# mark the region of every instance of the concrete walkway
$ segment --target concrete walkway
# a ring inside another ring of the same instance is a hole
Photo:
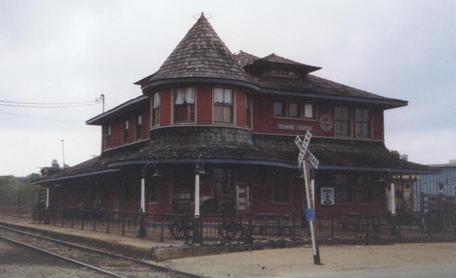
[[[396,272],[404,277],[428,277],[426,276],[406,276],[410,273],[420,273],[419,269],[425,268],[434,269],[446,268],[444,277],[456,277],[456,243],[412,243],[408,244],[400,244],[376,246],[321,246],[322,261],[324,265],[316,266],[312,264],[311,248],[293,248],[245,252],[172,260],[165,262],[168,267],[207,277],[394,277]],[[374,272],[378,276],[371,276]]]

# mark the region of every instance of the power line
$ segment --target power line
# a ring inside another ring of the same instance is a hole
[[[79,124],[79,122],[73,121],[64,120],[58,119],[49,118],[36,116],[33,116],[21,114],[9,112],[0,111],[1,114],[5,114],[15,116],[40,120],[44,120],[51,121],[61,122],[75,124]]]
[[[32,102],[14,101],[4,100],[0,100],[0,102],[5,103],[17,104],[30,105],[67,105],[80,104],[84,104],[98,102],[102,99],[98,98],[96,98],[96,99],[88,101],[72,102]]]
[[[66,108],[79,107],[95,105],[102,103],[103,101],[102,97],[89,101],[71,102],[32,102],[16,101],[4,100],[0,100],[0,106],[12,107],[29,108]]]
[[[29,108],[65,108],[82,107],[96,105],[100,104],[100,102],[95,102],[83,104],[79,104],[63,105],[34,105],[18,104],[6,103],[0,102],[0,106],[10,107]]]

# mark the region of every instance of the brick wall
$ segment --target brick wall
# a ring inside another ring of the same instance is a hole
[[[212,101],[213,103],[212,91],[212,87],[208,86],[197,87],[197,123],[203,125],[208,125],[212,123],[212,112],[213,108]]]

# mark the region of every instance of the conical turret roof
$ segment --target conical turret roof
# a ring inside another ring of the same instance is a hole
[[[221,79],[238,81],[248,83],[243,69],[234,57],[234,56],[219,37],[207,20],[203,13],[162,65],[157,72],[137,82],[136,84],[144,85],[172,79]]]

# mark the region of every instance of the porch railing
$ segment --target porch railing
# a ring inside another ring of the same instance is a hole
[[[140,235],[156,241],[179,242],[179,241],[205,243],[236,243],[258,241],[283,240],[309,240],[309,231],[306,219],[299,215],[263,214],[236,215],[220,214],[204,214],[197,218],[184,214],[160,214],[74,209],[52,209],[36,208],[33,212],[33,219],[35,223],[46,223],[57,226],[96,231],[136,237]],[[376,216],[361,214],[336,215],[319,216],[317,223],[317,236],[321,241],[338,242],[370,243],[384,241],[456,240],[456,214],[419,214],[396,216]]]

